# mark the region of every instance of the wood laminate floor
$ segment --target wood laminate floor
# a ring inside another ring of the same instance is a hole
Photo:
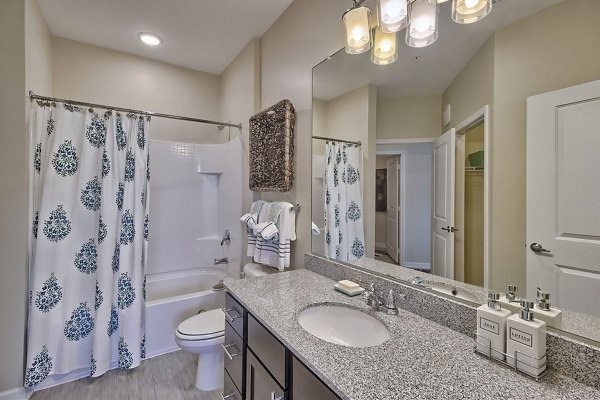
[[[194,387],[197,364],[197,355],[182,351],[178,351],[143,361],[139,367],[131,370],[123,370],[117,369],[109,371],[99,378],[83,378],[69,383],[35,392],[30,400],[221,400],[220,391],[206,392],[201,391]]]

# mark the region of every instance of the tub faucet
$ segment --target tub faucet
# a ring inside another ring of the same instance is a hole
[[[221,246],[223,246],[223,244],[226,244],[228,246],[230,245],[231,241],[231,233],[229,229],[226,229],[224,233],[224,235],[221,242]]]
[[[227,264],[229,263],[228,257],[223,257],[225,258],[218,258],[220,259],[215,258],[214,261],[214,265]]]

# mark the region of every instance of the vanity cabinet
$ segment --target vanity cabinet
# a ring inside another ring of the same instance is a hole
[[[340,398],[336,395],[297,359],[293,356],[292,367],[292,386],[293,400],[337,400]]]
[[[336,395],[298,360],[294,358],[291,352],[265,327],[253,316],[251,310],[247,310],[227,292],[225,314],[226,314],[224,356],[225,379],[223,397],[227,399],[258,400],[339,400]]]

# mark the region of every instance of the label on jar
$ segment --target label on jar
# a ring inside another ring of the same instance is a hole
[[[528,333],[524,332],[513,327],[510,328],[509,336],[510,334],[510,339],[514,341],[522,344],[529,347],[532,347],[532,335]]]
[[[486,331],[499,335],[499,324],[496,322],[487,319],[482,317],[480,317],[480,322],[479,324],[480,328]]]

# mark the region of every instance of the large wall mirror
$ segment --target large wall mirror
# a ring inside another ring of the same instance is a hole
[[[564,311],[555,328],[600,341],[600,45],[600,0],[504,0],[494,2],[491,13],[478,23],[463,25],[451,21],[451,1],[439,5],[439,39],[429,47],[415,48],[404,45],[404,31],[398,34],[398,59],[390,65],[374,65],[369,52],[352,56],[342,49],[313,68],[312,253],[370,268],[386,263],[385,273],[431,288],[438,287],[467,300],[483,303],[488,289],[507,293],[509,284],[518,297],[535,300],[539,291],[550,294],[550,304]]]

